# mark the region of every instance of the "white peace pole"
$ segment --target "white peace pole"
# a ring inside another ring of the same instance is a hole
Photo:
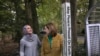
[[[71,14],[70,3],[68,2],[66,2],[62,4],[62,29],[64,38],[63,45],[63,56],[72,56],[72,35],[71,31],[72,33],[71,28]]]

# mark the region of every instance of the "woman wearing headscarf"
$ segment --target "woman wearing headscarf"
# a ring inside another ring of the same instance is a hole
[[[24,34],[21,40],[20,41],[20,56],[38,56],[39,55],[38,52],[38,48],[41,44],[39,39],[37,35],[33,33],[33,30],[31,26],[29,25],[25,25],[23,28],[23,34]]]
[[[44,26],[44,30],[42,30],[46,33],[44,37],[43,37],[41,49],[41,56],[62,56],[62,49],[63,39],[61,35],[62,34],[57,33],[57,30],[54,24],[53,23],[49,23]]]

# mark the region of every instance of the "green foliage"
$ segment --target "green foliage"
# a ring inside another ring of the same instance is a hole
[[[4,32],[8,30],[8,31],[12,29],[11,28],[14,16],[13,15],[12,11],[10,10],[12,10],[11,7],[14,8],[11,6],[13,6],[11,2],[8,0],[2,0],[4,1],[0,0],[0,30]]]
[[[25,6],[23,2],[24,1],[21,2],[20,0],[19,3],[20,8],[18,9],[21,9],[20,13],[18,12],[20,15],[19,17],[16,17],[16,13],[15,10],[16,12],[15,3],[14,4],[13,0],[0,0],[0,24],[1,28],[0,26],[0,31],[4,32],[9,31],[14,31],[16,28],[18,30],[20,28],[26,23],[25,14],[25,7],[23,6]],[[40,30],[43,26],[43,25],[47,23],[52,21],[56,23],[56,25],[57,23],[60,30],[61,28],[61,5],[60,0],[41,0],[41,2],[37,8],[38,18],[39,18]]]
[[[39,21],[40,27],[43,27],[43,25],[49,22],[53,22],[52,21],[59,25],[58,27],[61,28],[61,5],[60,0],[42,0],[42,4],[41,2],[40,7],[39,5],[37,9]]]
[[[85,17],[87,13],[88,9],[88,3],[89,5],[88,0],[77,0],[77,27],[80,29],[76,30],[79,32],[77,33],[81,33],[82,31],[85,27]]]
[[[83,44],[79,44],[81,45],[78,45],[77,52],[78,52],[78,56],[86,56],[87,52],[86,49],[85,49]]]
[[[0,30],[2,32],[2,34],[6,35],[7,32],[9,32],[11,35],[13,35],[13,37],[17,37],[15,38],[16,41],[18,40],[19,41],[21,37],[22,26],[26,23],[26,19],[25,19],[25,9],[23,8],[24,6],[23,3],[21,2],[21,0],[20,1],[19,0],[16,0],[16,1],[15,0],[13,1],[13,0],[0,0]],[[16,9],[16,7],[18,8]],[[18,16],[18,14],[20,15]],[[12,33],[10,33],[11,31]],[[15,3],[16,2],[16,3]],[[17,10],[17,11],[16,11]],[[19,37],[19,38],[18,38]]]

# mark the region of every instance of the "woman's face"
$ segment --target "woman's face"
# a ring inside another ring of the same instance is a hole
[[[50,33],[50,30],[45,26],[43,31],[45,31],[47,35]]]
[[[24,33],[28,34],[32,34],[33,32],[32,28],[30,27],[32,26],[27,25],[25,26],[24,27],[23,31],[24,29]]]

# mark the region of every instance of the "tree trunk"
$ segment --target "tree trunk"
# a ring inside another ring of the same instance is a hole
[[[35,34],[39,34],[39,26],[38,19],[37,15],[36,6],[35,0],[23,0],[25,1],[25,5],[26,15],[27,20],[26,18],[27,24],[28,24],[32,26],[33,30],[33,31]]]
[[[71,18],[72,22],[71,20],[72,28],[72,56],[77,56],[77,38],[76,25],[76,0],[70,0],[71,4]]]
[[[95,6],[96,1],[97,0],[89,0],[89,2],[88,11],[94,4]]]
[[[34,33],[39,34],[39,25],[37,13],[36,9],[36,5],[35,0],[31,0],[31,5],[32,15],[33,23],[33,27]]]
[[[26,23],[32,26],[32,22],[33,24],[32,20],[32,16],[31,5],[30,7],[31,4],[29,0],[24,0],[25,2],[25,6],[26,18]]]
[[[15,41],[18,41],[18,43],[21,37],[22,37],[21,30],[20,31],[21,27],[19,25],[21,24],[19,23],[21,18],[22,10],[20,7],[20,1],[18,0],[14,0],[13,2],[15,7],[16,15],[16,19],[15,28],[16,26],[15,30],[16,34]]]

